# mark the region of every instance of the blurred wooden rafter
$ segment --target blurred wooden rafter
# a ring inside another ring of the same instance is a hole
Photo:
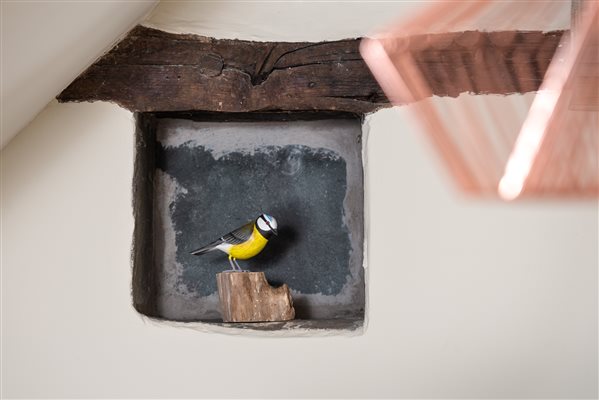
[[[512,21],[512,17],[524,20],[545,11],[546,3],[473,1],[456,3],[444,2],[431,7],[410,21],[392,26],[375,37],[362,42],[361,51],[369,67],[393,104],[413,103],[412,108],[458,186],[466,192],[479,195],[499,195],[505,199],[527,196],[597,197],[599,193],[599,1],[572,4],[575,14],[572,19],[575,30],[563,35],[557,48],[545,40],[535,40],[536,46],[530,46],[530,41],[522,39],[523,32],[488,32],[489,37],[495,37],[494,46],[505,46],[505,57],[495,57],[484,50],[473,53],[473,57],[485,60],[483,70],[470,69],[467,56],[450,58],[438,50],[445,45],[436,34],[425,35],[428,39],[419,42],[418,53],[411,49],[415,40],[425,27],[449,31],[458,30],[461,25],[476,25],[477,20],[493,14],[494,21]],[[520,121],[523,101],[517,97],[496,99],[485,96],[473,100],[464,95],[454,100],[439,101],[431,97],[438,92],[438,82],[444,82],[450,95],[464,93],[461,89],[468,86],[470,94],[496,93],[499,86],[510,87],[512,93],[535,92],[534,100],[519,129],[505,121]],[[422,62],[422,54],[430,55],[433,66]],[[479,39],[473,34],[462,40],[476,43]]]

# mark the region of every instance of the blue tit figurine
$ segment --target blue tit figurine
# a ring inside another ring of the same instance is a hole
[[[234,230],[209,244],[190,253],[194,255],[201,255],[215,250],[219,250],[227,254],[233,271],[240,272],[242,271],[236,260],[238,259],[245,260],[253,257],[260,253],[264,248],[273,234],[277,236],[277,222],[275,218],[266,214],[261,214],[258,218]]]

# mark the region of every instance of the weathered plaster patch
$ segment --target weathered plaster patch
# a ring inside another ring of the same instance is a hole
[[[195,319],[200,315],[207,319],[220,317],[218,310],[218,295],[198,296],[187,288],[179,279],[184,270],[183,265],[176,260],[177,247],[175,239],[176,235],[170,214],[170,206],[175,203],[176,196],[187,191],[178,185],[175,179],[157,168],[155,172],[155,179],[156,183],[155,192],[156,205],[154,219],[156,224],[154,238],[155,253],[156,257],[155,261],[160,267],[161,273],[158,278],[161,282],[161,289],[158,294],[158,309],[160,314],[166,318],[172,318],[186,320]]]

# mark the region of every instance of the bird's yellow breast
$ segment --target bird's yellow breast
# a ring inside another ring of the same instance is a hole
[[[262,251],[267,244],[268,240],[264,238],[254,226],[252,234],[249,240],[240,244],[234,245],[229,249],[229,255],[234,258],[243,260],[251,258],[255,256]]]

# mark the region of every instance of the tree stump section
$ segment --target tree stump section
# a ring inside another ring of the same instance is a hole
[[[223,322],[263,322],[286,321],[294,319],[295,312],[291,295],[288,287],[285,283],[280,287],[274,288],[269,285],[263,272],[223,272],[216,275]]]

